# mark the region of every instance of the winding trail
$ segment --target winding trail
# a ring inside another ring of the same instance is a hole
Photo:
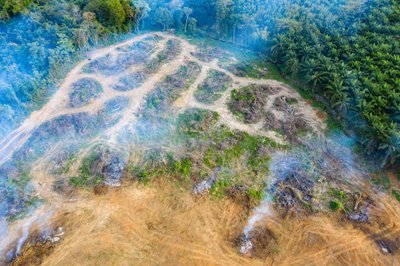
[[[103,132],[97,137],[91,140],[92,144],[103,143],[117,147],[119,133],[123,132],[126,126],[135,124],[148,94],[167,76],[177,72],[181,66],[190,61],[197,63],[201,66],[201,71],[189,89],[183,92],[178,100],[172,106],[176,112],[181,112],[188,108],[194,107],[207,109],[218,112],[220,116],[220,123],[241,131],[254,135],[265,136],[274,140],[279,143],[285,143],[284,139],[272,131],[264,131],[262,123],[250,125],[242,123],[229,110],[227,104],[230,99],[231,91],[250,84],[266,85],[277,88],[281,91],[279,95],[289,95],[298,99],[309,116],[313,120],[318,121],[316,113],[310,106],[305,103],[298,93],[290,89],[280,82],[273,80],[261,80],[239,77],[220,67],[216,60],[208,63],[200,60],[191,54],[198,48],[183,39],[166,33],[151,33],[141,35],[121,43],[96,50],[88,55],[87,59],[82,61],[73,68],[59,86],[59,88],[46,104],[39,110],[32,113],[20,126],[0,142],[0,166],[10,160],[15,152],[19,150],[29,139],[39,126],[60,116],[82,113],[97,113],[103,108],[106,102],[117,96],[129,97],[129,104],[121,114],[121,119],[114,125]],[[124,53],[125,48],[137,42],[156,35],[162,39],[155,43],[148,55],[149,58],[154,58],[165,50],[167,41],[172,40],[179,41],[181,49],[177,56],[162,65],[155,71],[149,74],[143,83],[131,90],[125,91],[118,91],[113,89],[113,85],[118,84],[121,76],[138,72],[145,68],[144,62],[140,62],[120,73],[113,75],[103,75],[99,73],[84,73],[83,69],[85,65],[97,59],[109,55],[113,58]],[[56,152],[57,147],[52,147],[44,158],[39,159],[32,171],[37,195],[46,199],[46,203],[27,217],[11,224],[6,238],[0,240],[0,254],[21,235],[21,228],[32,223],[42,222],[51,216],[47,215],[62,209],[76,209],[86,205],[68,201],[53,191],[52,177],[47,174],[45,161],[49,159],[51,154]],[[197,88],[207,77],[208,72],[212,69],[225,73],[233,79],[233,85],[225,91],[220,99],[210,105],[200,103],[194,98],[193,94]],[[72,90],[71,85],[82,78],[91,78],[99,82],[104,87],[101,95],[87,104],[79,108],[71,108],[69,96]],[[200,252],[196,256],[204,257],[206,253]],[[187,250],[183,246],[175,247]],[[154,239],[158,237],[155,232]],[[80,151],[82,155],[86,151]]]
[[[125,125],[136,122],[137,114],[147,95],[164,77],[175,72],[187,61],[197,62],[202,68],[201,73],[189,90],[182,95],[174,105],[180,110],[187,108],[194,107],[209,109],[218,112],[221,118],[221,122],[234,129],[245,131],[251,134],[266,136],[279,143],[286,142],[276,132],[262,130],[262,124],[250,125],[242,123],[228,110],[227,105],[232,89],[252,84],[266,85],[278,88],[282,91],[279,95],[289,95],[298,99],[301,111],[306,112],[310,123],[319,131],[324,125],[314,121],[319,121],[315,111],[301,99],[300,95],[282,83],[274,80],[267,80],[239,77],[218,66],[217,60],[210,62],[204,62],[193,56],[192,52],[196,50],[196,46],[192,45],[186,40],[164,33],[150,33],[135,37],[124,42],[97,50],[89,54],[87,59],[75,66],[60,85],[57,91],[43,108],[34,112],[25,120],[21,126],[9,134],[0,144],[0,166],[12,158],[13,154],[25,144],[35,130],[44,123],[60,116],[87,112],[94,113],[100,110],[107,101],[117,96],[129,97],[131,101],[119,122],[105,133],[105,137],[112,142],[117,142],[115,138]],[[153,57],[164,49],[167,41],[174,39],[179,40],[182,46],[182,51],[177,57],[163,65],[157,72],[153,74],[142,84],[138,88],[128,91],[115,91],[111,86],[118,83],[118,79],[125,74],[133,73],[138,70],[143,69],[141,65],[135,66],[122,73],[110,76],[105,76],[98,73],[91,74],[83,73],[82,69],[87,63],[107,55],[114,57],[121,52],[122,48],[156,35],[164,38],[157,43],[150,52]],[[224,73],[232,78],[235,84],[225,91],[221,99],[210,105],[199,103],[192,95],[200,83],[205,80],[210,68]],[[71,91],[71,85],[78,80],[85,77],[94,79],[101,83],[104,90],[99,98],[79,108],[70,108],[69,103],[69,95]]]
[[[0,259],[9,246],[13,245],[34,224],[45,225],[58,214],[72,213],[77,220],[61,217],[71,223],[71,229],[62,244],[58,246],[43,265],[70,265],[72,261],[79,263],[88,258],[99,264],[91,254],[100,255],[98,247],[113,251],[117,254],[116,261],[126,259],[146,263],[158,261],[169,262],[173,265],[183,264],[216,265],[264,265],[268,263],[246,257],[240,256],[229,241],[241,230],[246,221],[240,207],[226,201],[210,202],[195,197],[178,189],[161,187],[151,188],[138,186],[133,189],[122,188],[111,192],[111,194],[94,197],[84,193],[67,198],[61,196],[54,191],[53,184],[54,178],[47,172],[51,158],[62,146],[49,147],[46,155],[37,160],[32,170],[35,191],[39,197],[46,199],[45,203],[28,216],[11,224],[6,238],[0,239]],[[295,106],[297,112],[303,115],[315,132],[323,131],[325,126],[315,111],[298,93],[280,81],[239,77],[220,67],[217,60],[205,63],[191,54],[198,48],[180,37],[162,33],[148,33],[112,46],[99,49],[89,54],[87,59],[76,65],[59,86],[57,91],[43,108],[34,112],[15,130],[0,142],[0,166],[8,161],[29,139],[39,126],[57,117],[81,113],[90,113],[95,114],[103,108],[106,102],[118,96],[129,97],[129,104],[120,114],[122,118],[115,124],[91,140],[91,144],[106,143],[112,147],[123,149],[117,138],[127,126],[135,124],[148,94],[167,76],[176,73],[181,66],[190,61],[197,63],[201,66],[201,71],[189,89],[183,92],[178,100],[172,106],[178,114],[189,108],[200,108],[218,112],[220,116],[219,123],[250,134],[268,137],[278,143],[286,143],[284,138],[273,131],[266,131],[262,122],[255,124],[244,124],[228,110],[231,91],[251,84],[266,85],[277,89],[278,93],[268,96],[265,109],[279,116],[279,112],[273,106],[276,99],[282,96],[295,98],[298,102]],[[178,40],[181,45],[181,52],[174,58],[149,75],[141,85],[127,91],[119,91],[112,89],[123,75],[141,72],[145,66],[140,63],[114,75],[103,75],[99,73],[83,73],[84,66],[93,60],[109,55],[113,58],[124,53],[125,48],[134,43],[156,35],[162,38],[149,50],[148,58],[154,58],[165,50],[168,40]],[[293,253],[290,261],[277,257],[288,264],[304,264],[304,257],[320,260],[328,255],[338,257],[352,249],[363,250],[367,239],[363,236],[349,240],[349,236],[357,235],[357,230],[347,229],[340,235],[344,228],[312,229],[326,221],[319,217],[315,221],[311,220],[298,225],[284,242],[283,249]],[[205,81],[210,70],[216,70],[224,73],[232,78],[234,84],[222,94],[221,98],[211,104],[200,103],[194,98],[194,93],[201,83]],[[79,108],[71,108],[68,103],[72,84],[82,78],[92,78],[103,85],[103,92],[98,98]],[[299,245],[306,234],[313,234],[327,239],[325,245],[307,253],[302,252],[303,245]],[[288,230],[280,223],[274,223],[276,231]],[[88,150],[81,150],[77,160],[85,155]],[[372,253],[371,258],[380,254]]]

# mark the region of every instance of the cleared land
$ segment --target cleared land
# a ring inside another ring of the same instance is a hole
[[[7,238],[0,240],[0,252],[16,252],[13,248],[25,225],[32,233],[21,253],[12,263],[19,265],[41,262],[45,265],[92,264],[178,264],[215,265],[310,264],[335,265],[350,261],[360,264],[386,265],[395,262],[399,234],[397,229],[400,216],[390,199],[377,200],[376,193],[369,190],[364,173],[357,160],[347,160],[352,154],[349,148],[322,137],[326,127],[318,112],[296,92],[281,82],[247,77],[246,67],[240,68],[233,54],[218,49],[198,48],[180,37],[162,33],[150,33],[94,52],[72,70],[43,109],[33,113],[21,126],[2,142],[0,149],[0,173],[16,181],[14,188],[22,193],[31,179],[35,192],[25,197],[6,199],[12,212],[6,214],[11,221]],[[263,207],[266,192],[275,197],[273,214],[260,217],[250,235],[254,245],[251,256],[239,255],[244,229],[249,218],[257,214],[257,205]],[[53,243],[41,238],[43,227],[52,228],[64,227],[65,235]],[[235,62],[237,70],[230,70],[226,62]],[[32,212],[28,216],[26,210],[32,206]]]

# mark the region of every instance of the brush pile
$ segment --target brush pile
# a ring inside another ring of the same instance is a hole
[[[220,170],[220,168],[219,168],[215,170],[211,177],[210,177],[206,180],[202,181],[194,186],[194,194],[204,194],[210,192],[211,189],[218,177],[218,174]]]
[[[224,50],[218,47],[212,47],[205,45],[207,46],[202,46],[197,48],[196,51],[191,53],[193,56],[204,62],[210,62],[216,59],[220,59],[226,57],[228,53]]]
[[[72,84],[72,89],[70,95],[70,106],[74,108],[78,108],[83,106],[87,104],[96,98],[102,93],[103,89],[100,83],[97,81],[93,79],[89,78],[83,78]]]
[[[218,100],[227,89],[232,85],[233,81],[231,77],[224,73],[216,70],[210,70],[206,79],[203,83],[199,85],[198,89],[195,91],[194,96],[196,100],[202,103],[211,104]]]
[[[314,182],[306,177],[305,175],[298,171],[294,171],[289,173],[285,179],[281,180],[277,183],[276,202],[279,208],[283,209],[287,212],[291,211],[292,212],[298,213],[304,209],[308,208],[312,205]]]
[[[239,90],[233,90],[231,94],[231,100],[229,106],[231,112],[238,116],[242,121],[248,124],[256,123],[260,121],[264,115],[264,110],[267,103],[269,97],[279,92],[280,89],[269,86],[257,85],[253,84],[248,86],[240,88]]]

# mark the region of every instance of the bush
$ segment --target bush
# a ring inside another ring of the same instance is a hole
[[[334,212],[338,211],[339,210],[343,210],[344,208],[344,206],[342,202],[338,200],[332,200],[331,202],[330,200],[329,206],[330,210]]]
[[[89,78],[83,78],[79,80],[72,84],[72,90],[70,94],[70,106],[74,108],[78,108],[83,106],[85,105],[96,98],[102,93],[103,89],[100,83],[97,81],[93,79]]]
[[[191,136],[197,136],[201,134],[206,131],[217,123],[219,117],[218,113],[207,110],[201,109],[190,109],[179,115],[178,120],[178,131],[184,134]]]
[[[224,92],[232,85],[233,81],[231,77],[224,73],[214,70],[210,70],[206,79],[203,83],[199,85],[198,89],[194,93],[196,100],[202,103],[211,104],[220,99]]]
[[[127,15],[124,7],[126,7],[126,2],[118,0],[89,0],[89,2],[85,8],[85,11],[91,12],[95,13],[98,21],[103,25],[109,28],[123,29],[126,24],[127,20]]]
[[[20,13],[29,5],[34,1],[32,0],[0,0],[0,20],[3,20],[8,19]]]

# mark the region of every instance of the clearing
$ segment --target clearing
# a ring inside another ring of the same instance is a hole
[[[219,49],[199,48],[182,38],[164,33],[147,33],[115,45],[96,50],[74,67],[45,106],[32,114],[22,125],[0,143],[0,174],[8,177],[10,185],[23,196],[6,198],[8,231],[0,241],[0,254],[15,265],[39,264],[48,265],[138,264],[253,265],[282,265],[303,264],[337,265],[345,263],[384,265],[393,264],[397,258],[399,213],[391,206],[397,204],[389,198],[378,199],[376,192],[370,190],[356,159],[343,162],[352,155],[348,148],[325,139],[326,124],[317,111],[290,87],[279,81],[245,76],[246,68],[235,68],[231,63],[240,61],[233,53]],[[257,218],[250,235],[253,250],[244,256],[239,251],[244,239],[243,231],[251,217]],[[273,214],[259,216],[257,211],[275,205]],[[276,202],[266,202],[265,194],[276,196]],[[265,70],[257,68],[257,76],[265,76]],[[367,187],[367,197],[359,191]],[[317,163],[309,165],[307,159]]]

